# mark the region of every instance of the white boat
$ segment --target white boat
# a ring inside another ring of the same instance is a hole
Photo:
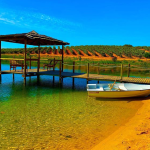
[[[137,97],[145,97],[149,95],[150,95],[150,85],[142,84],[125,83],[115,83],[111,84],[87,84],[87,86],[88,96],[92,97],[109,98],[120,98]]]

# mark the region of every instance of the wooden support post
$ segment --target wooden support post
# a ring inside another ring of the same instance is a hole
[[[30,58],[30,62],[29,67],[31,70],[31,55]]]
[[[1,40],[0,42],[0,83],[1,81]]]
[[[24,55],[24,85],[26,85],[26,52],[27,44],[27,40],[25,40]]]
[[[59,72],[59,83],[61,83],[61,72],[62,70],[61,69],[62,65],[60,61]]]
[[[87,85],[88,83],[88,78],[87,80]]]
[[[53,72],[55,69],[55,59],[54,57],[54,61]]]
[[[98,83],[99,85],[99,81],[98,79]]]
[[[89,76],[89,63],[87,63],[87,79]]]
[[[38,47],[38,66],[37,71],[39,74],[40,64],[40,44]]]
[[[73,61],[73,73],[75,73],[75,61]],[[74,79],[73,77],[73,81],[72,84],[74,88]]]
[[[63,63],[64,65],[63,58],[63,44],[62,47],[62,73],[63,71]]]
[[[130,64],[128,64],[128,68],[127,77],[131,76],[130,75]]]
[[[120,72],[121,79],[122,81],[123,71],[123,64],[121,64],[121,74]]]

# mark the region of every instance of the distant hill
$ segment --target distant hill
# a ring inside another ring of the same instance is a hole
[[[119,46],[111,45],[113,46],[103,45],[90,45],[72,46],[68,46],[64,47],[64,52],[63,50],[64,56],[78,57],[93,58],[101,59],[102,58],[109,58],[116,57],[119,59],[135,58],[138,59],[146,58],[150,58],[150,47],[144,46],[140,46],[134,47],[131,45],[127,45],[127,44],[123,46]],[[51,47],[41,47],[41,54],[50,55],[58,55],[58,56],[62,54],[62,50],[58,45],[58,49],[57,50],[55,46]],[[6,49],[2,49],[2,54],[23,54],[24,49],[22,48],[18,48],[12,49],[8,48]],[[27,48],[27,53],[33,54],[37,54],[38,52],[38,48],[36,47],[34,48]]]

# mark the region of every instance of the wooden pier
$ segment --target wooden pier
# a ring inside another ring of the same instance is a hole
[[[74,67],[73,66],[73,71],[71,72],[62,72],[62,71],[61,67],[60,70],[48,70],[48,71],[45,69],[39,69],[39,71],[36,70],[38,69],[28,69],[26,72],[26,77],[37,76],[41,75],[58,76],[59,76],[61,80],[62,79],[66,77],[70,77],[73,78],[73,82],[74,82],[74,78],[86,79],[88,81],[92,80],[103,81],[101,80],[106,81],[113,81],[122,82],[139,83],[150,84],[150,78],[141,78],[127,77],[119,76],[105,75],[93,74],[89,74],[89,72],[85,73],[75,73]],[[8,70],[4,70],[6,71],[1,71],[0,73],[3,74],[22,74],[22,77],[24,77],[24,72],[21,70],[10,70],[12,71]],[[14,79],[14,76],[13,77]]]
[[[75,62],[73,62],[72,68],[73,68],[72,72],[64,72],[63,69],[64,62],[63,59],[64,52],[63,48],[65,45],[69,45],[69,43],[59,40],[43,35],[41,35],[34,31],[32,31],[28,33],[16,34],[4,35],[0,35],[0,82],[1,80],[1,75],[4,74],[13,74],[13,80],[15,74],[21,74],[24,79],[24,83],[26,86],[26,77],[37,76],[37,80],[38,79],[40,75],[52,75],[54,80],[54,76],[59,76],[59,77],[61,83],[65,77],[71,77],[73,80],[73,86],[74,84],[74,78],[76,78],[87,79],[87,83],[90,80],[97,80],[98,82],[101,80],[114,81],[123,82],[142,83],[150,84],[150,79],[146,78],[136,78],[130,77],[130,63],[128,66],[127,78],[123,76],[123,66],[121,63],[120,76],[104,75],[100,75],[99,65],[98,68],[98,73],[96,74],[90,74],[89,70],[90,66],[89,62],[87,65],[87,73],[75,73]],[[53,60],[53,64],[46,64],[47,68],[48,69],[41,69],[40,66],[41,59],[40,58],[40,46],[41,46],[45,45],[62,45],[61,53],[62,55],[62,59],[60,60]],[[1,57],[1,41],[17,43],[24,44],[24,58],[22,59],[2,58]],[[31,45],[38,46],[38,58],[35,59],[27,58],[27,45]],[[11,63],[10,65],[10,70],[1,70],[1,60],[12,60],[12,63],[15,59],[16,60],[16,64]],[[37,69],[31,69],[31,61],[36,61],[37,63]],[[58,61],[59,63],[59,70],[55,70],[55,66]],[[17,68],[18,66],[22,66],[22,70],[16,70],[16,66]],[[29,61],[30,66],[27,66],[27,61]],[[53,68],[53,70],[48,70],[49,68]],[[12,71],[11,69],[12,67],[13,69]],[[20,61],[21,63],[18,62]]]

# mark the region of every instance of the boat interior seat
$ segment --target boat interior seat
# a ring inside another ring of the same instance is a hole
[[[96,87],[97,89],[96,84],[87,84],[87,89],[96,89]]]
[[[104,91],[104,89],[105,88],[101,87],[100,86],[99,91]]]
[[[122,90],[127,91],[126,86],[125,88],[124,84],[122,84],[118,86],[120,90]]]
[[[102,85],[98,84],[96,84],[96,88],[100,91],[104,91],[104,89]]]
[[[87,91],[104,91],[104,88],[101,86],[97,84],[87,84]]]

